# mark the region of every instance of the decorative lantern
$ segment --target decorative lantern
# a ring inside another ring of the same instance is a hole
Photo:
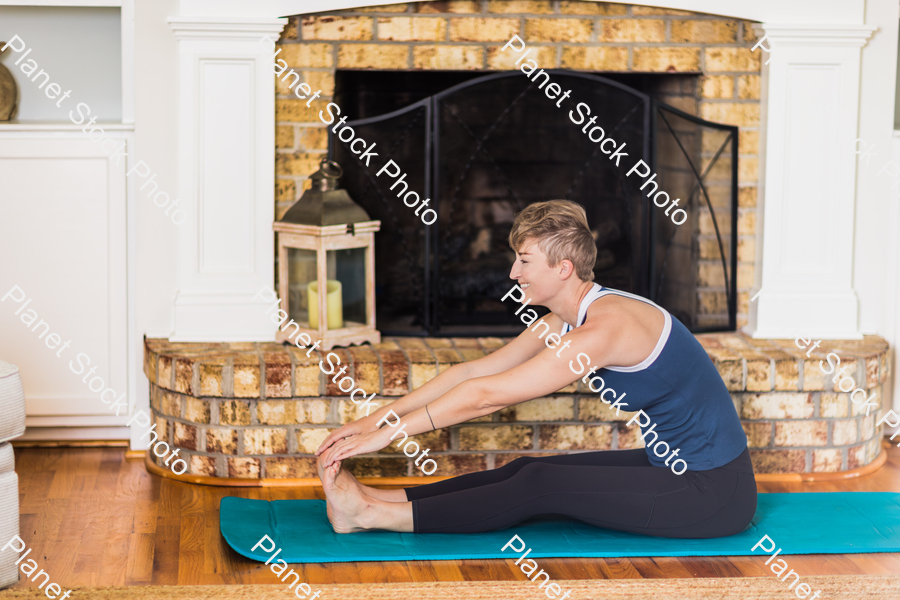
[[[323,158],[318,171],[311,175],[312,185],[273,227],[278,234],[279,278],[279,293],[289,318],[277,332],[277,340],[294,342],[301,333],[307,333],[313,340],[322,340],[321,349],[327,350],[337,346],[380,342],[380,333],[375,328],[374,279],[374,233],[380,229],[380,221],[370,219],[367,213],[351,199],[345,190],[337,188],[337,182],[342,173],[341,167],[334,161]]]

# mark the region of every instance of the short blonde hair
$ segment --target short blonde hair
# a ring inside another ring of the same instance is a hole
[[[593,269],[596,261],[597,249],[587,221],[585,209],[579,204],[568,200],[551,200],[530,204],[516,216],[509,237],[509,244],[514,251],[518,252],[527,241],[534,240],[546,256],[551,267],[555,267],[561,260],[568,259],[573,263],[577,277],[583,281],[593,281],[594,277]]]

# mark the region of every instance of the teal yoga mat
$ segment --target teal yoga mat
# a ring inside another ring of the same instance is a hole
[[[532,549],[529,558],[560,557],[707,556],[764,554],[759,548],[753,554],[750,549],[767,534],[785,554],[812,554],[900,552],[900,494],[884,492],[837,492],[832,493],[759,493],[757,513],[748,529],[734,536],[712,539],[671,539],[632,534],[597,528],[571,520],[535,520],[501,531],[472,534],[421,534],[386,532],[334,533],[326,517],[325,502],[321,500],[291,500],[267,501],[224,496],[220,504],[220,530],[227,543],[240,554],[254,560],[265,562],[273,554],[253,547],[266,534],[283,550],[277,556],[289,563],[315,563],[367,561],[446,560],[518,557],[519,553],[499,550],[516,534]]]

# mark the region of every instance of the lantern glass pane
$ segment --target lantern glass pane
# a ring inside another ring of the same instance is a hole
[[[339,282],[339,297],[333,297],[329,304],[329,308],[339,305],[341,307],[343,327],[361,327],[366,325],[366,287],[365,256],[366,248],[354,248],[328,251],[327,256],[329,281]],[[332,328],[332,319],[329,319],[329,328]]]
[[[316,251],[307,249],[287,248],[288,266],[288,296],[289,318],[292,319],[303,327],[317,328],[311,325],[309,321],[309,284],[316,281]]]

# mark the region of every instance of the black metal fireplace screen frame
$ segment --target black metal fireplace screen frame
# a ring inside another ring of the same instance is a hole
[[[738,127],[708,121],[680,110],[619,82],[597,75],[561,70],[548,70],[549,76],[575,78],[617,89],[636,98],[641,128],[641,158],[658,174],[658,148],[664,136],[676,144],[683,160],[680,170],[694,178],[690,191],[686,194],[689,219],[682,229],[668,225],[669,217],[660,217],[661,209],[650,205],[650,196],[640,196],[639,241],[635,263],[643,268],[635,271],[633,292],[656,302],[676,314],[666,303],[666,267],[669,261],[677,261],[678,252],[691,255],[695,263],[698,253],[697,230],[701,205],[706,207],[714,229],[724,283],[727,321],[711,326],[685,323],[693,333],[736,330],[737,280]],[[366,167],[328,127],[328,157],[357,170],[365,187],[348,192],[375,218],[382,219],[382,231],[393,230],[401,259],[410,269],[414,292],[422,296],[415,327],[398,330],[379,327],[384,335],[456,336],[509,335],[507,330],[493,332],[483,326],[443,331],[439,298],[441,286],[441,218],[427,227],[414,217],[424,232],[421,262],[415,255],[409,226],[405,230],[401,221],[412,213],[388,187],[391,182],[374,174],[391,158],[403,169],[419,158],[407,150],[406,158],[395,157],[402,146],[409,146],[409,137],[418,126],[421,130],[421,167],[418,171],[420,187],[409,185],[432,202],[431,207],[441,214],[441,160],[450,160],[441,153],[441,106],[445,100],[468,88],[507,78],[525,79],[520,72],[502,72],[476,77],[394,111],[374,117],[345,122],[357,132],[395,120],[406,120],[405,129],[391,128],[396,136],[390,145],[378,144],[379,164]],[[484,146],[497,126],[524,96],[536,90],[532,81],[506,108],[484,134],[479,136],[454,114],[453,116],[476,144],[466,160],[465,172],[480,155],[490,161],[502,179],[502,170]],[[679,136],[678,127],[708,128],[721,132],[723,138],[705,152],[712,155],[704,169],[697,161],[698,153],[685,147],[685,141],[690,135]],[[724,204],[727,214],[718,218],[705,181],[716,165],[730,168],[729,194]],[[517,212],[524,207],[507,181],[506,186],[516,203]],[[458,182],[453,197],[443,201],[452,203],[460,190]],[[622,177],[633,161],[620,167]],[[661,189],[665,189],[665,177],[658,177]],[[415,265],[422,265],[421,277],[415,273]],[[513,284],[509,279],[500,283],[507,289]],[[682,238],[680,248],[675,239],[680,232]],[[378,302],[391,302],[389,297]]]

